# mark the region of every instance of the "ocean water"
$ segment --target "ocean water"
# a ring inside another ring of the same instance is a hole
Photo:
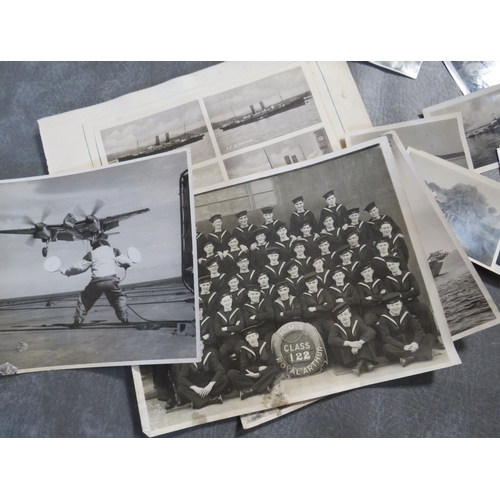
[[[469,147],[474,167],[477,168],[492,164],[493,163],[498,163],[498,158],[495,150],[500,146],[500,129],[496,129],[495,131],[482,133],[477,136],[468,138],[467,140]]]
[[[307,104],[270,117],[259,121],[224,131],[217,129],[214,130],[221,154],[225,154],[287,134],[321,122],[321,120],[313,100],[311,99]]]
[[[445,265],[441,274],[435,278],[438,293],[442,303],[445,315],[451,334],[453,335],[493,320],[495,317],[491,309],[471,274],[468,271],[467,267],[463,263],[447,269],[446,271]]]

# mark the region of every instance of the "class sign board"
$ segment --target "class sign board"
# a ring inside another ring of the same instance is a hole
[[[327,354],[323,340],[315,327],[308,323],[300,322],[291,322],[284,325],[276,331],[271,340],[272,350],[275,356],[278,366],[289,375],[295,377],[300,377],[320,372],[325,364],[327,364]]]

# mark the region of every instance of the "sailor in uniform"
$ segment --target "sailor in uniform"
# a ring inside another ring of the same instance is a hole
[[[378,225],[381,236],[387,238],[390,244],[389,252],[394,253],[400,256],[403,262],[408,266],[409,256],[409,251],[403,235],[399,233],[394,234],[392,225],[389,220],[385,220]]]
[[[320,236],[325,235],[329,237],[330,245],[332,251],[335,251],[346,243],[344,231],[341,227],[335,227],[335,222],[333,216],[328,213],[323,221],[323,228],[320,232]]]
[[[267,256],[266,251],[269,244],[267,240],[268,231],[266,228],[260,227],[253,231],[252,236],[253,242],[250,246],[250,259],[251,267],[255,270],[262,270],[265,266],[267,262]]]
[[[434,343],[434,336],[430,334],[425,333],[417,319],[404,307],[401,294],[397,292],[387,294],[383,299],[388,311],[381,316],[379,320],[379,327],[382,343],[382,349],[385,357],[391,361],[398,362],[404,367],[413,362],[422,361],[430,361],[433,357],[432,350]]]
[[[178,395],[191,403],[193,409],[199,409],[212,404],[223,404],[221,395],[229,384],[229,380],[223,367],[212,350],[208,350],[207,352],[203,352],[201,362],[187,363],[181,365],[177,381],[177,391]]]
[[[435,347],[439,349],[444,349],[431,309],[426,305],[419,301],[420,289],[417,281],[414,275],[408,271],[402,271],[400,268],[400,258],[397,256],[390,256],[385,258],[388,269],[390,273],[385,280],[385,284],[388,292],[396,292],[400,294],[403,304],[407,310],[417,318],[425,333],[431,334],[436,339]]]
[[[219,351],[219,357],[226,373],[230,368],[231,362],[236,360],[238,355],[240,346],[244,343],[241,333],[245,326],[242,310],[233,306],[233,301],[230,292],[223,292],[219,300],[221,307],[214,316],[214,332],[220,346]]]
[[[259,334],[260,338],[264,340],[269,344],[272,336],[276,330],[274,319],[274,315],[273,302],[269,299],[262,296],[260,288],[258,285],[250,285],[247,290],[247,299],[242,308],[243,312],[243,316],[246,328],[251,327],[255,329]]]
[[[232,235],[237,237],[241,245],[244,245],[248,249],[253,241],[251,237],[252,232],[258,227],[253,224],[249,223],[247,210],[243,210],[235,214],[239,225],[234,228]]]
[[[238,270],[237,275],[241,282],[244,287],[250,284],[254,284],[256,281],[256,271],[250,268],[250,262],[249,257],[247,252],[241,252],[235,259],[236,265],[238,266]]]
[[[364,371],[369,372],[373,370],[377,363],[374,346],[375,330],[369,327],[359,318],[352,314],[349,304],[345,303],[337,305],[333,311],[333,314],[336,320],[330,330],[328,338],[328,343],[333,352],[334,358],[338,362],[343,366],[352,367],[352,371],[357,377]]]
[[[239,391],[241,401],[252,396],[262,394],[270,390],[280,372],[279,368],[275,362],[268,342],[259,338],[259,333],[253,328],[246,328],[243,333],[245,338],[245,343],[241,346],[239,355],[240,361],[239,370],[229,370],[228,377],[233,387]]]
[[[247,289],[241,286],[240,281],[238,275],[235,273],[226,276],[226,281],[228,288],[225,290],[230,293],[233,300],[233,305],[241,309],[247,298]]]
[[[308,221],[311,225],[313,231],[316,231],[318,226],[314,213],[304,207],[304,200],[302,196],[298,196],[291,201],[295,206],[295,211],[291,213],[290,220],[290,234],[299,237],[301,234],[300,228],[303,222]]]
[[[326,343],[328,339],[329,332],[333,324],[331,313],[334,307],[334,303],[329,292],[322,288],[320,288],[316,274],[313,272],[304,276],[304,282],[308,290],[303,292],[300,297],[300,301],[302,309],[302,315],[303,321],[312,324],[318,331]]]
[[[286,263],[285,268],[287,275],[284,281],[287,282],[290,289],[290,293],[295,296],[299,296],[305,289],[305,285],[303,279],[304,274],[299,265],[296,261],[292,259]]]
[[[365,243],[360,244],[360,237],[358,232],[356,228],[352,228],[347,230],[345,236],[351,252],[353,261],[358,261],[361,263],[367,262],[371,260],[373,256],[371,248]]]
[[[226,277],[225,273],[220,273],[219,268],[220,260],[218,256],[213,256],[206,260],[206,267],[209,273],[210,273],[211,287],[213,291],[218,292],[224,288],[226,284]]]
[[[268,230],[269,238],[269,242],[274,242],[278,240],[277,233],[277,226],[284,223],[274,218],[274,209],[271,207],[265,207],[261,209],[264,220],[264,224],[261,225]]]
[[[217,310],[218,305],[217,302],[217,292],[211,290],[211,279],[209,275],[205,275],[198,279],[200,290],[199,294],[199,298],[203,301],[205,314],[208,316],[213,316]]]
[[[302,321],[302,308],[299,299],[294,295],[290,295],[290,287],[288,281],[282,281],[276,285],[279,296],[273,303],[274,315],[276,325],[278,328],[284,324],[295,321]]]
[[[213,243],[216,252],[225,250],[227,246],[227,242],[231,235],[230,232],[222,228],[222,218],[221,214],[215,214],[209,219],[213,226],[213,231],[208,234],[207,239]]]
[[[335,222],[335,227],[344,229],[348,225],[349,221],[347,214],[347,210],[345,206],[341,204],[337,204],[335,195],[334,190],[330,190],[324,194],[323,197],[328,205],[321,210],[319,222],[320,226],[322,226],[325,219],[328,215],[332,216]]]
[[[397,225],[392,217],[388,215],[381,214],[374,200],[365,206],[364,211],[370,215],[368,222],[371,226],[373,235],[378,234],[378,225],[383,221],[387,220],[391,222],[393,229],[394,233],[402,233],[401,228]]]
[[[328,290],[334,303],[334,306],[343,303],[347,303],[351,306],[351,310],[357,315],[359,315],[359,309],[361,301],[359,294],[354,284],[346,280],[346,276],[345,269],[341,266],[337,266],[332,271],[333,283],[328,288]]]
[[[282,250],[283,258],[286,259],[291,258],[293,252],[291,246],[293,242],[296,237],[289,237],[287,228],[284,222],[279,222],[275,225],[276,237],[273,245],[283,249]]]
[[[347,214],[350,221],[346,230],[347,231],[352,228],[356,229],[360,237],[360,242],[370,244],[373,240],[373,239],[379,235],[373,233],[373,227],[367,222],[360,219],[360,210],[359,206],[354,208],[348,209]]]
[[[275,284],[283,279],[285,274],[285,262],[281,260],[281,250],[279,247],[272,245],[274,246],[268,246],[266,250],[267,257],[269,260],[265,266],[263,270],[267,272],[270,278],[270,283]]]

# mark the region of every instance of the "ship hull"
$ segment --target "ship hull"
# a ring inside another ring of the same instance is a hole
[[[302,106],[306,104],[305,98],[301,97],[293,101],[274,108],[267,108],[259,113],[254,114],[246,119],[236,120],[220,127],[221,130],[224,131],[236,128],[247,124],[256,122],[286,111]]]
[[[155,147],[151,150],[147,150],[134,154],[127,155],[117,158],[117,162],[122,162],[154,155],[174,150],[199,141],[203,139],[205,134],[198,134],[187,139],[174,143],[170,143],[162,145]]]

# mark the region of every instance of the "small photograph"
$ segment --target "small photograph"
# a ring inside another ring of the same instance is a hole
[[[403,189],[397,176],[390,147],[385,137],[367,145],[251,177],[194,195],[198,248],[199,318],[203,352],[201,362],[159,368],[159,373],[138,371],[135,378],[143,428],[148,435],[156,435],[216,420],[282,407],[353,388],[449,366],[458,361],[435,287],[427,269],[428,263],[421,248]]]
[[[401,154],[396,157],[418,231],[445,315],[450,332],[454,340],[461,338],[494,325],[500,321],[500,314],[452,229],[440,209],[437,201],[429,197],[425,181],[418,175],[407,154],[406,149],[396,134],[389,134]]]
[[[297,67],[233,89],[203,99],[222,155],[266,141],[274,139],[320,123],[321,119],[315,104],[313,96],[301,67]]]
[[[469,257],[475,262],[491,270],[494,263],[498,245],[500,241],[500,186],[495,182],[467,170],[459,170],[447,162],[427,153],[410,149],[409,152],[411,159],[414,163],[420,176],[424,179],[433,196]]]
[[[0,312],[3,320],[0,329],[0,365],[8,365],[14,373],[66,368],[196,360],[199,355],[195,322],[196,312],[193,289],[196,273],[193,269],[194,241],[190,214],[191,198],[188,175],[189,154],[185,151],[131,162],[82,173],[52,177],[46,176],[0,183],[0,241],[3,264],[0,270]]]
[[[474,169],[486,169],[493,164],[498,164],[496,151],[500,143],[500,84],[436,105],[423,110],[425,118],[451,113],[461,113],[466,137]]]
[[[216,156],[209,136],[207,127],[198,100],[193,102],[159,112],[103,130],[100,133],[108,163],[127,161],[163,153],[189,146],[191,149],[192,163],[196,164]]]
[[[422,61],[369,61],[373,64],[380,67],[394,72],[411,78],[416,79],[420,70],[421,64],[422,66]]]
[[[456,82],[463,94],[467,94],[499,84],[500,84],[500,62],[488,61],[446,61],[445,65]]]
[[[329,139],[324,128],[321,128],[315,131],[306,133],[293,138],[269,145],[265,147],[233,157],[225,159],[224,162],[229,179],[234,179],[276,168],[311,159],[333,152]]]
[[[448,115],[416,120],[372,128],[352,133],[346,136],[347,145],[355,145],[379,137],[392,130],[396,131],[400,140],[406,148],[411,147],[417,150],[425,151],[438,157],[449,161],[463,168],[474,169],[466,138],[460,113],[454,113]],[[435,141],[438,136],[440,141]]]

